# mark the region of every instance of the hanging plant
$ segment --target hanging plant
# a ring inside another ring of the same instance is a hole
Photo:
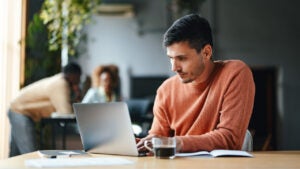
[[[48,32],[46,27],[43,23],[38,13],[34,13],[32,20],[29,23],[27,28],[26,41],[26,46],[25,69],[25,82],[23,85],[27,85],[45,77],[47,77],[57,73],[61,71],[60,62],[61,64],[60,55],[60,51],[51,51],[47,50],[48,48],[47,38]],[[40,43],[44,41],[46,43]]]
[[[76,47],[79,43],[81,36],[82,27],[91,21],[91,17],[96,11],[98,4],[100,4],[100,0],[45,0],[42,6],[40,16],[46,26],[48,30],[48,36],[49,50],[52,51],[62,50],[62,45],[67,44],[68,51],[68,55],[73,56],[76,54]]]
[[[172,0],[171,3],[172,3],[171,8],[172,15],[172,19],[175,20],[187,14],[195,13],[199,13],[200,11],[200,9],[201,5],[207,0]]]

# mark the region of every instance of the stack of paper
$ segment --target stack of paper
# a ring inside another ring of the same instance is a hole
[[[75,118],[75,114],[71,113],[70,114],[62,113],[54,112],[51,114],[51,118],[71,118],[69,119]]]
[[[99,166],[118,165],[122,165],[133,164],[133,162],[122,158],[58,158],[52,159],[41,158],[37,159],[29,159],[25,161],[25,166],[30,167],[37,167],[41,168],[46,167],[70,167],[89,166]]]

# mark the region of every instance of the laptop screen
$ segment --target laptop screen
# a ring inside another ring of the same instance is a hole
[[[73,106],[74,109],[83,147],[85,151],[93,153],[110,154],[123,155],[138,156],[138,153],[132,127],[130,118],[128,108],[125,102],[110,102],[108,103],[74,103]]]

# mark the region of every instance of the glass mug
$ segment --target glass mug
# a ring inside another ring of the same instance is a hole
[[[172,159],[175,157],[176,149],[176,141],[175,137],[155,137],[150,140],[146,140],[144,143],[144,145],[149,151],[153,152],[155,157],[157,158],[166,159]],[[152,145],[152,147],[149,146]]]

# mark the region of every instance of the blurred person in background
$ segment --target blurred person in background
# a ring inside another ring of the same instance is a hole
[[[92,86],[87,92],[84,97],[82,101],[82,103],[100,103],[107,102],[120,101],[119,80],[119,78],[118,67],[114,65],[104,65],[96,67],[96,68],[93,73],[92,78]]]
[[[76,63],[72,62],[63,67],[62,73],[57,74],[53,76],[42,79],[31,84],[21,89],[17,97],[12,100],[8,111],[8,115],[11,126],[10,145],[10,152],[9,156],[11,157],[38,150],[36,139],[35,122],[39,122],[41,118],[50,117],[53,112],[57,112],[59,114],[69,114],[73,113],[72,105],[72,99],[80,100],[80,90],[79,86],[81,73],[81,67]]]

